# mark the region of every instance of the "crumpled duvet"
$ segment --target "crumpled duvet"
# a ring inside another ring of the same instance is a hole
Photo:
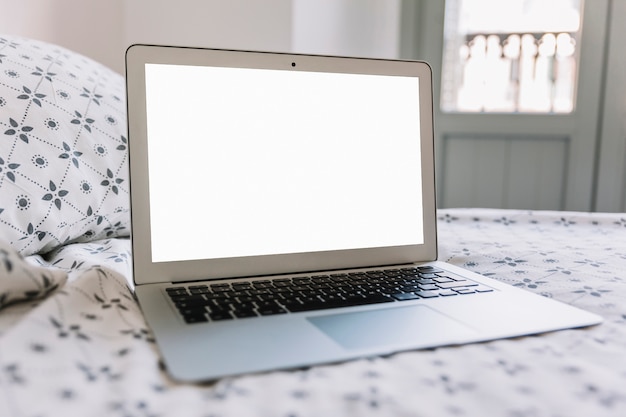
[[[439,258],[516,286],[602,315],[605,323],[594,327],[470,345],[407,352],[331,365],[229,378],[206,384],[181,384],[170,380],[160,361],[159,351],[132,295],[130,241],[118,238],[66,246],[44,255],[28,257],[28,265],[40,265],[67,275],[67,281],[39,299],[15,304],[0,310],[0,417],[92,416],[123,417],[173,416],[223,417],[268,416],[298,417],[311,416],[506,416],[515,417],[562,416],[626,416],[626,215],[472,209],[439,211]]]

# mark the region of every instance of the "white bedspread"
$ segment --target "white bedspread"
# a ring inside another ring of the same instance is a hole
[[[178,416],[219,417],[272,416],[293,417],[316,416],[499,416],[522,417],[555,416],[626,416],[626,215],[457,209],[439,211],[439,258],[522,288],[602,315],[606,322],[596,327],[471,345],[401,353],[383,358],[373,358],[300,370],[275,372],[225,379],[206,385],[180,384],[170,380],[160,364],[159,353],[126,281],[130,274],[130,241],[119,238],[66,246],[42,258],[36,255],[29,260],[69,271],[69,282],[53,294],[35,303],[15,305],[0,311],[0,417],[96,416],[119,417]]]

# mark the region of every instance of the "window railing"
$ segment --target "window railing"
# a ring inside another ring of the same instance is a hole
[[[533,1],[531,7],[526,10],[524,4],[517,5],[520,14],[504,13],[498,22],[499,15],[491,16],[485,8],[495,4],[484,0],[457,0],[447,2],[443,62],[441,109],[448,112],[561,113],[569,113],[574,110],[578,51],[576,39],[580,28],[579,11],[580,5],[577,0],[562,0],[560,14],[537,1]],[[535,30],[522,30],[531,27]],[[546,30],[539,30],[542,25]]]
[[[526,33],[524,34],[478,34],[468,35],[465,42],[458,50],[461,70],[459,79],[452,83],[445,84],[442,93],[442,106],[444,111],[481,112],[544,112],[565,113],[572,112],[574,105],[574,89],[576,77],[576,41],[571,33]]]

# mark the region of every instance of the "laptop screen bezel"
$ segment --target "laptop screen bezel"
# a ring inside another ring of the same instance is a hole
[[[302,273],[320,271],[407,264],[435,260],[437,255],[433,118],[432,71],[426,62],[360,58],[226,50],[148,45],[133,45],[126,51],[126,74],[131,204],[131,236],[133,256],[133,280],[136,285],[169,282],[182,282],[240,277]],[[148,155],[145,68],[147,64],[170,64],[269,69],[411,76],[419,77],[419,92],[423,210],[423,244],[372,248],[231,258],[157,262],[152,262]]]

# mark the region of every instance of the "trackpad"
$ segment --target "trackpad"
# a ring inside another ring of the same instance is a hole
[[[464,338],[469,338],[476,333],[473,329],[426,306],[420,305],[413,306],[327,315],[306,318],[313,324],[343,347],[350,349],[363,349],[387,346],[397,346],[397,348],[426,347],[462,342]]]

